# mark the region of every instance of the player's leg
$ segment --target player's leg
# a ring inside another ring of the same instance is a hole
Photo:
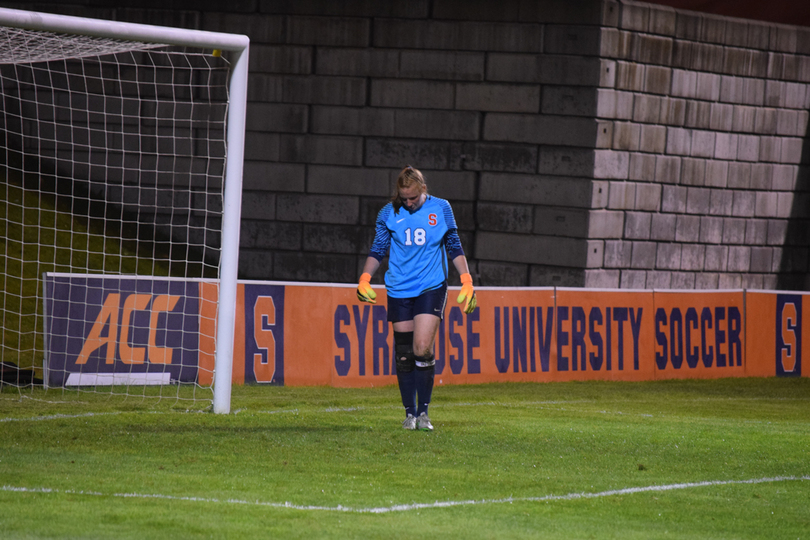
[[[425,293],[416,300],[414,308],[414,349],[416,372],[417,410],[417,428],[432,431],[433,427],[428,416],[428,407],[431,401],[435,375],[434,343],[442,318],[446,301],[447,292],[445,286]]]
[[[415,429],[416,407],[416,393],[417,395],[415,360],[413,352],[413,331],[397,331],[397,328],[412,326],[412,320],[410,325],[399,323],[394,323],[395,357],[395,362],[398,385],[406,415],[406,420],[403,426],[407,429]]]

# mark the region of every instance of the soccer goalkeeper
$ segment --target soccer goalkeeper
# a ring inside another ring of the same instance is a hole
[[[476,308],[476,299],[471,277],[450,204],[445,200],[429,195],[422,172],[408,165],[399,174],[393,199],[381,209],[376,219],[376,233],[357,288],[357,296],[362,301],[376,304],[376,294],[370,286],[370,280],[385,256],[389,256],[389,268],[385,275],[388,303],[388,320],[392,322],[394,332],[397,379],[406,416],[402,426],[406,429],[433,430],[428,411],[434,382],[435,360],[433,353],[434,342],[444,311],[447,295],[447,267],[445,251],[461,276],[462,288],[457,300],[468,314]]]

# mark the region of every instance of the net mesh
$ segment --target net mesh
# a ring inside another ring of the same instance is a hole
[[[197,357],[206,336],[190,313],[210,313],[201,307],[205,280],[218,278],[226,144],[229,62],[219,54],[190,48],[0,27],[0,158],[4,180],[0,195],[0,239],[5,245],[2,261],[2,344],[0,356],[4,384],[23,389],[43,378],[45,385],[134,396],[151,396],[210,401],[211,364],[198,371],[183,363]],[[69,357],[79,351],[79,363],[66,371],[52,359],[60,346]],[[57,340],[44,340],[47,308],[54,318],[47,320]],[[43,300],[46,288],[59,299],[48,306]],[[81,287],[70,274],[85,274]],[[61,274],[44,280],[47,271]]]

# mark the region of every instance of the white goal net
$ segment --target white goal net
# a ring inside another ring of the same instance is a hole
[[[4,385],[21,389],[39,386],[211,404],[218,413],[229,410],[230,389],[214,390],[214,365],[233,336],[215,324],[232,319],[230,303],[235,291],[244,119],[247,37],[38,14],[0,9],[0,240],[4,243],[0,300],[1,339],[0,356]],[[217,384],[230,386],[230,364],[227,376],[216,374]]]

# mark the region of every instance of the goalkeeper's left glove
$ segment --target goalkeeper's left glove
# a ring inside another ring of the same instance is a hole
[[[475,310],[477,303],[471,276],[469,273],[465,273],[460,276],[462,286],[461,291],[457,299],[458,303],[464,303],[463,309],[465,313],[470,314]]]
[[[371,275],[368,273],[363,273],[360,278],[357,289],[357,298],[361,301],[376,304],[376,294],[370,286]]]

